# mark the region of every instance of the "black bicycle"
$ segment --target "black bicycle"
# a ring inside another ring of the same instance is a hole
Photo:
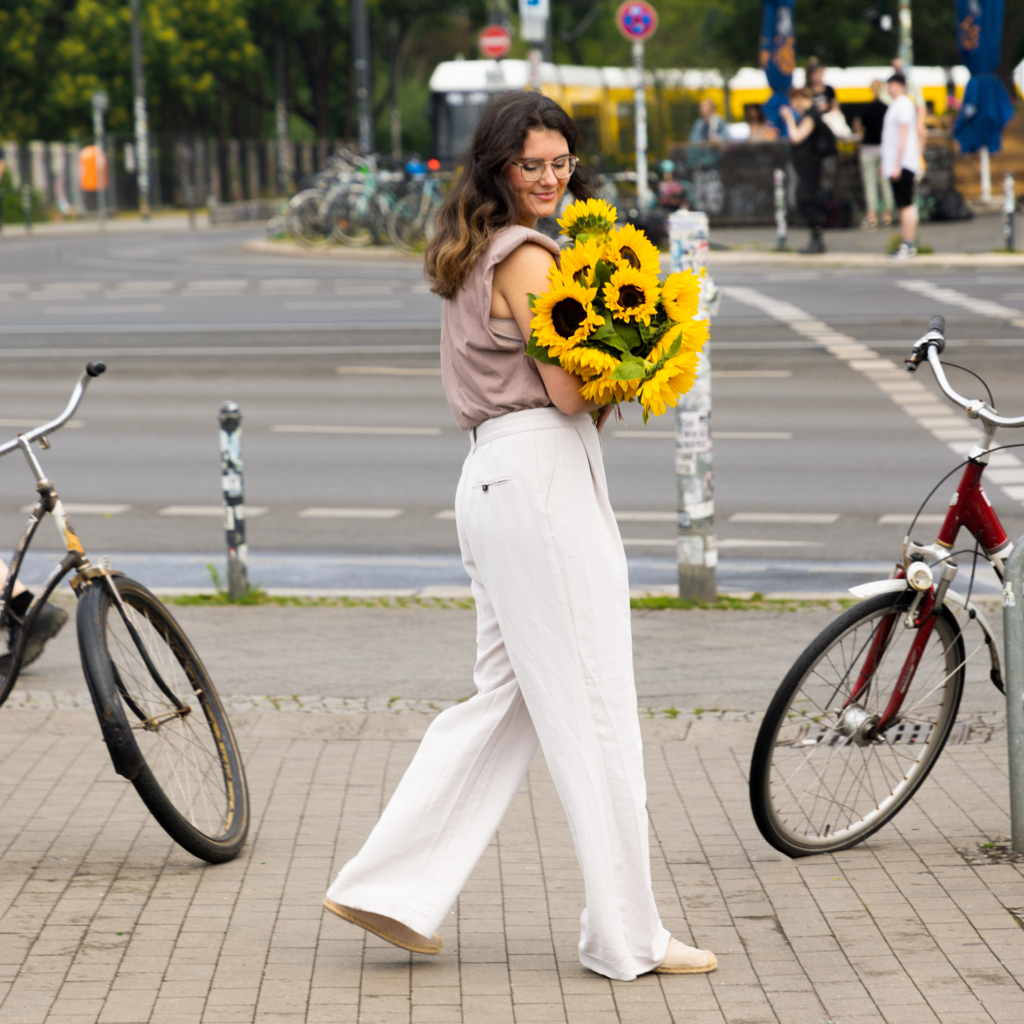
[[[9,697],[22,665],[27,639],[41,609],[58,584],[67,576],[78,599],[77,624],[80,655],[84,674],[115,770],[133,783],[141,798],[165,831],[188,852],[211,863],[225,862],[238,855],[246,839],[249,822],[249,800],[243,763],[226,712],[207,672],[182,629],[155,595],[117,570],[91,564],[65,513],[52,482],[46,477],[32,444],[49,449],[48,436],[68,422],[77,410],[89,381],[105,372],[105,364],[92,361],[81,375],[61,416],[0,446],[0,456],[20,449],[34,474],[39,498],[13,556],[0,600],[0,633],[6,628],[12,640],[8,670],[0,680],[0,706]],[[21,621],[10,608],[13,588],[38,525],[48,512],[55,521],[66,553],[34,596]]]

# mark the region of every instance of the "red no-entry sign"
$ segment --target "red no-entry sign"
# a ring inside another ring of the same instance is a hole
[[[506,55],[511,47],[512,39],[508,30],[503,25],[489,25],[482,30],[478,37],[478,46],[481,54],[490,59],[501,59]]]
[[[626,0],[619,7],[616,13],[616,24],[621,34],[630,41],[637,42],[643,42],[649,39],[654,33],[657,27],[658,19],[657,13],[653,6],[643,0]]]

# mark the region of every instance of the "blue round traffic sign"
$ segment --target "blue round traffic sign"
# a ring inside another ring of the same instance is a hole
[[[653,35],[657,27],[658,19],[657,13],[653,6],[644,0],[626,0],[619,7],[616,13],[616,24],[621,34],[630,41],[639,42],[645,41]]]

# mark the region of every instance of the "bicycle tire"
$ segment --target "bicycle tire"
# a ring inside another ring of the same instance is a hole
[[[890,615],[896,616],[871,684],[854,706],[874,715],[884,712],[917,630],[904,628],[902,615],[909,609],[914,591],[871,597],[840,615],[802,653],[781,683],[763,719],[752,755],[749,787],[752,812],[761,834],[773,847],[793,857],[844,850],[862,841],[889,822],[913,796],[935,764],[955,721],[966,675],[963,637],[951,609],[941,608],[897,717],[880,738],[862,746],[841,730],[839,718],[878,626]]]
[[[118,772],[129,777],[148,809],[172,839],[194,856],[215,864],[237,857],[245,842],[249,824],[249,800],[243,763],[227,715],[205,668],[179,625],[159,600],[142,585],[125,577],[113,577],[124,613],[117,606],[107,579],[92,582],[80,599],[77,620],[81,660],[109,750]],[[144,654],[125,623],[126,615],[146,649]],[[161,678],[154,677],[150,667],[156,668]]]
[[[330,226],[331,236],[334,240],[348,246],[360,248],[370,244],[374,241],[372,198],[365,195],[366,191],[362,185],[354,184],[332,201],[326,219]]]
[[[440,204],[430,199],[424,199],[422,195],[407,196],[396,203],[391,212],[388,222],[388,234],[391,241],[399,250],[410,254],[421,252],[432,237],[436,227],[436,219]],[[426,210],[422,209],[426,203]]]
[[[303,248],[318,248],[327,245],[332,240],[330,219],[323,214],[324,193],[317,189],[311,189],[294,197],[290,202],[287,217],[287,229],[292,238]]]

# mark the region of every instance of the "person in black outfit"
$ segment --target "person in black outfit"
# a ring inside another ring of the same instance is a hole
[[[804,254],[822,253],[826,251],[822,235],[824,212],[820,195],[821,164],[828,148],[834,149],[834,136],[821,119],[821,112],[814,107],[809,89],[791,89],[789,93],[790,105],[781,107],[780,113],[785,123],[792,148],[792,158],[797,177],[797,204],[811,231],[811,236],[806,246],[798,251]]]
[[[882,216],[883,223],[887,226],[891,223],[894,204],[891,183],[880,175],[881,149],[881,131],[887,107],[880,97],[883,82],[876,80],[871,83],[871,89],[874,95],[873,101],[864,108],[854,123],[855,131],[862,136],[859,154],[860,167],[865,196],[866,213],[863,227],[870,230],[878,226],[879,188],[881,184]]]

